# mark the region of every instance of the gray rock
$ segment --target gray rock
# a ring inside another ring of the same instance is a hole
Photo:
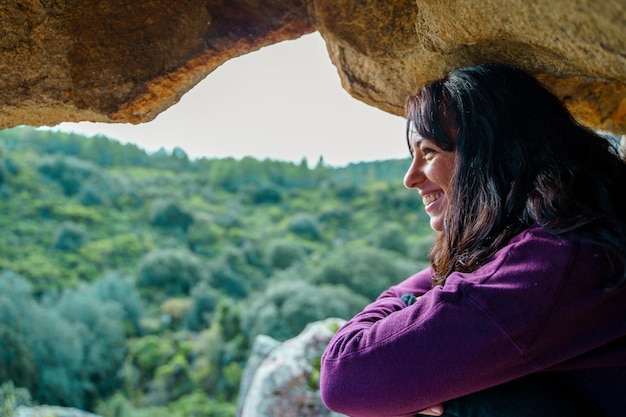
[[[13,417],[101,417],[101,416],[74,408],[70,408],[55,406],[47,406],[27,407],[21,406],[14,412]]]
[[[345,321],[336,317],[322,321],[311,323],[296,337],[274,347],[269,352],[263,350],[271,347],[272,343],[267,341],[267,335],[257,338],[253,352],[244,372],[240,394],[237,417],[322,417],[341,416],[327,409],[321,400],[319,390],[319,360],[330,339],[336,331]]]

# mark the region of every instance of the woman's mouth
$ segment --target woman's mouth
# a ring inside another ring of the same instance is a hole
[[[443,196],[445,194],[442,192],[437,192],[439,193],[435,193],[427,195],[422,197],[424,207],[428,206],[429,205],[437,200]]]

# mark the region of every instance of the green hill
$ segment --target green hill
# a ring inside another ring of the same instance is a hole
[[[282,341],[299,333],[308,322],[332,316],[350,317],[381,291],[427,264],[427,251],[433,240],[418,194],[401,186],[408,160],[377,161],[336,168],[249,158],[190,160],[182,149],[153,153],[103,137],[89,137],[23,127],[0,131],[0,383],[0,398],[30,398],[32,402],[78,407],[110,417],[123,408],[126,415],[178,415],[192,403],[209,416],[232,415],[242,370],[253,338],[262,332]],[[291,311],[284,306],[297,304],[306,299],[307,311]],[[327,303],[329,293],[342,302]]]

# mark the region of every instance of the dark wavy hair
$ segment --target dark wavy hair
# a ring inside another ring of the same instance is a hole
[[[407,141],[411,129],[416,129],[420,135],[430,138],[442,149],[457,152],[449,199],[450,209],[446,214],[442,233],[438,234],[431,256],[434,284],[442,284],[453,271],[470,272],[480,267],[515,235],[532,225],[537,224],[556,234],[571,233],[582,239],[602,246],[613,252],[622,263],[626,263],[626,164],[619,157],[616,147],[603,137],[576,122],[560,101],[533,77],[521,70],[501,65],[481,65],[456,70],[440,80],[428,84],[407,101]],[[448,137],[443,125],[453,115],[457,138]]]

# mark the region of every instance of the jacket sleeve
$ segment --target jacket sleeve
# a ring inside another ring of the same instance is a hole
[[[389,288],[389,289],[383,292],[377,299],[389,297],[396,298],[408,293],[418,297],[429,291],[432,287],[431,274],[432,276],[432,268],[429,267],[417,273],[398,284]]]
[[[560,247],[553,255],[549,250],[532,262],[527,261],[539,252],[535,242],[528,246],[522,243],[520,247],[506,248],[492,262],[471,274],[451,274],[444,287],[439,286],[425,291],[424,276],[420,274],[387,291],[342,327],[331,341],[322,357],[321,381],[320,388],[323,401],[332,410],[355,417],[408,416],[439,403],[524,376],[546,366],[535,361],[530,346],[541,328],[566,278],[573,251],[572,247]],[[397,296],[403,292],[412,289],[420,296],[415,303],[407,307]],[[555,338],[552,342],[557,346],[564,341]],[[491,301],[495,296],[497,305]]]

